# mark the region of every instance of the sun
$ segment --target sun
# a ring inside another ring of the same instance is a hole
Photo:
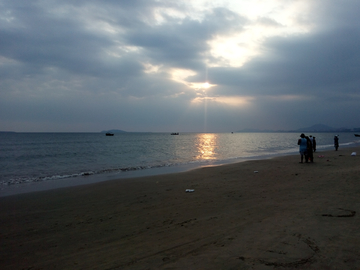
[[[206,83],[203,83],[202,88],[205,88],[206,89],[210,87],[210,84],[208,82],[204,82]]]

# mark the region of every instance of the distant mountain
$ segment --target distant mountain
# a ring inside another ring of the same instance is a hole
[[[309,127],[301,128],[294,131],[296,131],[303,132],[301,131],[312,132],[321,132],[336,131],[337,129],[326,125],[320,124],[316,124]]]
[[[348,132],[352,131],[352,129],[341,127],[343,128],[336,128],[321,124],[315,124],[315,125],[308,127],[302,128],[294,131],[303,132]]]
[[[269,132],[274,132],[274,130],[266,130],[256,129],[250,128],[246,128],[241,130],[235,131],[238,132],[253,133],[251,132],[255,133],[259,133],[264,132],[264,133]]]
[[[102,133],[126,133],[126,131],[115,129],[111,129],[113,130],[104,130],[100,132]]]
[[[246,128],[248,129],[243,129],[236,132],[343,132],[360,131],[360,128],[356,128],[352,129],[341,127],[343,128],[336,128],[332,127],[322,124],[316,124],[314,125],[294,130],[268,130],[252,129]]]

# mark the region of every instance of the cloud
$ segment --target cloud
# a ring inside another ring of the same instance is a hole
[[[231,131],[248,127],[261,128],[289,129],[321,122],[333,126],[357,126],[353,115],[359,113],[358,75],[360,55],[357,48],[360,41],[358,11],[360,3],[348,0],[340,5],[335,1],[290,1],[281,0],[252,2],[220,1],[155,1],[150,0],[114,1],[40,1],[0,1],[0,129],[22,131],[97,131],[109,128],[117,128],[132,131]],[[204,87],[206,81],[211,87]]]

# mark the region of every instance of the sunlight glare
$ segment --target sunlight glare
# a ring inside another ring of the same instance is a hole
[[[197,159],[204,160],[216,159],[216,153],[215,151],[217,143],[217,134],[199,134],[197,137],[197,141],[196,146],[198,151],[198,155],[196,157]]]
[[[275,36],[283,36],[307,33],[310,29],[310,24],[304,20],[304,16],[309,7],[309,3],[298,1],[290,2],[286,2],[279,0],[266,1],[262,0],[255,1],[251,0],[244,0],[240,2],[232,1],[219,1],[216,3],[230,10],[238,15],[247,19],[247,22],[243,24],[243,29],[227,33],[214,35],[213,38],[207,41],[210,48],[210,56],[207,61],[209,67],[240,67],[253,58],[263,53],[262,48],[262,44],[267,38]],[[209,7],[204,0],[197,0],[196,8],[205,10]]]
[[[193,105],[194,104],[201,104],[205,102],[213,102],[225,104],[231,106],[242,106],[242,107],[251,105],[251,101],[255,99],[252,97],[242,97],[238,96],[234,97],[220,96],[216,97],[200,96],[199,96],[192,100]]]

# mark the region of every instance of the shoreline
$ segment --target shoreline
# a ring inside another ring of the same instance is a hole
[[[241,157],[223,160],[205,160],[202,162],[196,162],[149,168],[137,170],[131,170],[123,172],[108,173],[88,175],[58,179],[54,179],[24,183],[7,185],[0,186],[0,198],[3,197],[21,194],[64,188],[98,183],[115,180],[131,179],[152,176],[181,173],[208,167],[213,167],[239,163],[254,160],[264,160],[283,156],[294,155],[294,152],[287,152],[285,153],[280,153],[245,157]]]
[[[66,156],[71,152],[65,151],[60,159],[53,155],[48,158],[40,154],[39,158],[30,158],[26,163],[27,158],[21,158],[18,163],[9,153],[9,161],[5,158],[2,163],[5,169],[1,176],[0,197],[43,190],[95,183],[120,178],[129,178],[168,173],[176,173],[208,166],[215,166],[240,162],[247,160],[264,159],[294,154],[298,154],[297,139],[293,138],[294,134],[273,134],[266,138],[262,135],[250,133],[244,137],[240,134],[220,136],[217,144],[222,146],[217,153],[210,157],[198,158],[196,150],[191,156],[188,147],[198,138],[198,134],[192,135],[184,141],[186,152],[182,157],[171,156],[167,159],[156,160],[156,150],[159,145],[149,152],[149,156],[142,162],[136,158],[133,160],[125,157],[118,157],[110,151],[97,156],[97,151],[91,151],[95,158],[90,162],[81,159],[73,161],[73,155]],[[346,132],[341,141],[340,148],[344,147],[360,145],[360,141],[351,134]],[[318,150],[321,151],[333,148],[331,144],[332,140],[328,134],[323,136],[315,134],[319,139]],[[55,139],[51,136],[45,138],[51,145],[58,140],[83,142],[83,137],[60,136]],[[223,143],[229,139],[236,147],[229,148]],[[79,156],[83,157],[85,147],[80,147],[75,151],[79,151]],[[89,140],[97,145],[98,137],[89,136]],[[30,140],[37,144],[42,137],[35,136]],[[254,140],[249,140],[252,134],[260,141],[254,145]],[[49,145],[40,143],[39,147],[42,146],[49,151]],[[109,142],[104,136],[99,140]],[[99,164],[92,162],[99,159]],[[27,153],[17,153],[21,156]],[[160,139],[156,137],[151,139]],[[167,139],[171,137],[166,135]],[[273,143],[268,145],[269,141]]]
[[[86,185],[17,195],[0,198],[0,214],[2,246],[0,262],[1,269],[196,269],[360,269],[360,218],[359,177],[360,147],[343,148],[338,151],[323,151],[315,153],[315,162],[310,164],[299,164],[300,154],[204,168],[178,173],[108,181]],[[185,190],[193,188],[194,192],[189,193]],[[358,152],[357,156],[351,156],[351,152]]]
[[[178,173],[195,170],[207,167],[220,166],[245,162],[255,160],[263,160],[294,155],[298,155],[298,151],[294,151],[290,151],[280,152],[279,153],[235,158],[223,160],[211,160],[200,162],[173,165],[169,166],[157,167],[131,171],[88,175],[73,177],[69,177],[58,179],[54,179],[24,183],[7,185],[2,185],[0,188],[0,198],[10,196],[35,192],[52,190],[55,189],[79,186],[115,180],[132,179],[140,177],[144,177]],[[341,148],[347,148],[356,147],[360,144],[352,142],[340,145]],[[327,145],[323,145],[319,147],[318,151],[330,151],[334,146]]]

